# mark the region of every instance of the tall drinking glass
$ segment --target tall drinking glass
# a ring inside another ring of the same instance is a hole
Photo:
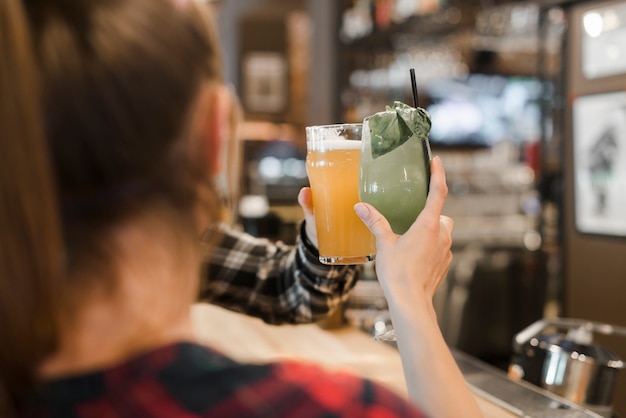
[[[423,109],[416,109],[400,103],[395,103],[396,109],[389,108],[386,112],[382,112],[364,119],[362,141],[362,150],[360,166],[359,195],[361,201],[369,203],[385,216],[395,234],[403,234],[408,230],[424,207],[429,189],[431,152],[428,137],[430,126],[430,118]],[[392,325],[384,332],[373,337],[378,340],[396,341],[395,331]]]
[[[306,166],[311,189],[316,225],[320,262],[327,264],[362,264],[374,259],[376,251],[375,238],[354,211],[354,205],[359,202],[358,190],[359,186],[359,168],[361,149],[362,123],[312,126],[306,128],[307,148]]]
[[[395,233],[404,234],[412,224],[424,207],[428,192],[430,177],[430,165],[431,153],[427,135],[418,130],[406,133],[408,138],[402,143],[396,140],[397,147],[387,147],[382,151],[375,148],[380,144],[390,139],[385,137],[385,133],[394,134],[398,132],[389,129],[381,133],[370,129],[371,120],[375,115],[364,119],[360,173],[359,196],[361,201],[369,203],[385,216]]]

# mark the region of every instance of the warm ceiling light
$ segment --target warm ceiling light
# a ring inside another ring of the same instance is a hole
[[[599,13],[595,12],[591,12],[584,15],[583,20],[583,24],[585,31],[590,37],[595,38],[601,35],[603,31],[604,22],[602,17]]]

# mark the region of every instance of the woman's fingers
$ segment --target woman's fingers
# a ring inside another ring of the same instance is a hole
[[[425,212],[431,214],[429,215],[439,217],[442,211],[448,192],[445,173],[441,160],[439,156],[435,156],[431,163],[431,176],[429,192],[424,210]]]
[[[431,165],[431,177],[430,188],[425,207],[420,217],[428,221],[435,222],[440,219],[443,208],[448,191],[444,169],[440,157],[437,156],[433,158]],[[383,239],[393,234],[390,226],[387,220],[371,205],[361,202],[354,206],[357,214],[375,236],[379,239]],[[453,220],[447,217],[446,224],[451,232],[453,225]]]
[[[385,218],[385,217],[372,206],[366,203],[360,202],[353,207],[359,217],[375,236],[377,241],[381,241],[395,235],[391,229],[389,222]]]
[[[308,187],[303,187],[300,191],[297,199],[305,214],[313,215],[313,209],[311,193],[311,189]]]
[[[454,220],[451,218],[447,216],[441,215],[440,218],[440,222],[441,226],[445,228],[448,233],[451,234],[453,230],[454,226]]]
[[[306,234],[308,238],[316,247],[318,246],[316,226],[313,207],[312,198],[312,193],[310,187],[303,187],[300,191],[298,195],[298,202],[302,208],[304,213],[305,226]]]

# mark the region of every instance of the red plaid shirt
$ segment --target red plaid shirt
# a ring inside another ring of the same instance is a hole
[[[299,418],[316,417],[361,417],[382,418],[423,416],[408,402],[378,384],[343,373],[325,371],[314,365],[291,362],[262,365],[246,365],[237,363],[210,349],[192,343],[180,343],[155,350],[137,357],[122,365],[104,371],[47,382],[23,402],[17,416],[30,418],[73,417],[103,418],[124,417],[295,417]]]

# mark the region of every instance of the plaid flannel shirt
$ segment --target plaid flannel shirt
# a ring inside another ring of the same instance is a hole
[[[334,308],[347,299],[349,290],[353,288],[358,279],[358,269],[354,266],[332,266],[324,265],[319,262],[317,249],[307,240],[302,222],[295,246],[290,246],[280,242],[272,242],[266,239],[253,237],[225,224],[219,224],[216,231],[207,232],[203,238],[206,248],[207,265],[202,279],[199,299],[239,312],[260,318],[270,324],[315,322],[326,317]],[[218,242],[212,241],[216,237]]]
[[[56,380],[45,383],[23,401],[17,412],[19,418],[138,418],[245,417],[286,418],[333,417],[337,418],[374,417],[386,418],[423,416],[408,402],[381,385],[340,372],[328,372],[315,365],[291,362],[260,365],[246,365],[237,363],[207,348],[191,343],[181,343],[163,347],[140,355],[125,363],[106,370]]]

